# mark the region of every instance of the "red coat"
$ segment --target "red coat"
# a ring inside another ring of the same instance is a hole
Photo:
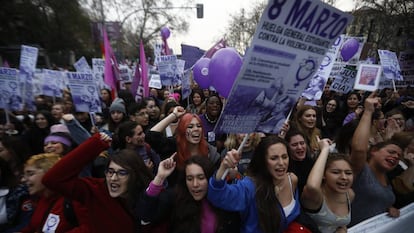
[[[77,202],[74,201],[72,202],[73,210],[76,214],[79,225],[75,227],[70,224],[67,220],[64,215],[64,200],[63,196],[57,195],[49,197],[41,197],[36,204],[35,210],[31,218],[29,225],[21,230],[22,233],[26,233],[43,232],[42,228],[49,228],[49,230],[53,230],[57,233],[90,233],[89,228],[87,222],[88,213],[86,209]]]
[[[133,217],[124,205],[124,201],[119,198],[111,198],[103,179],[93,178],[79,178],[78,176],[82,168],[94,160],[101,152],[109,147],[107,143],[102,141],[99,134],[96,134],[63,157],[60,161],[47,172],[43,178],[42,182],[49,188],[64,195],[73,200],[76,200],[85,205],[90,213],[88,218],[91,232],[95,233],[129,233],[136,232],[136,225]]]

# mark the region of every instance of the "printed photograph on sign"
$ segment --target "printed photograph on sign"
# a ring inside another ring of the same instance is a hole
[[[382,69],[380,65],[365,64],[361,64],[358,68],[357,74],[355,82],[354,89],[370,91],[374,91],[378,89],[380,79],[382,71]]]

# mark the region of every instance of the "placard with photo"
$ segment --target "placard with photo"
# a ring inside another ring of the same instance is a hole
[[[366,64],[359,64],[357,74],[354,86],[354,89],[369,91],[374,91],[378,89],[380,79],[382,71],[382,67],[380,65]]]

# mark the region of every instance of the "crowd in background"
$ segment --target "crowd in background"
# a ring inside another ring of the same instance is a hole
[[[299,228],[314,232],[346,232],[347,228],[385,211],[393,218],[399,217],[399,209],[414,201],[414,87],[404,87],[395,92],[388,88],[372,93],[358,91],[342,94],[329,91],[329,81],[320,100],[311,102],[302,97],[295,105],[291,117],[286,121],[278,135],[251,132],[242,145],[247,134],[215,134],[214,129],[226,100],[213,91],[200,89],[195,85],[188,99],[182,99],[179,88],[150,89],[151,96],[136,102],[129,90],[120,90],[115,99],[111,99],[111,90],[101,89],[102,112],[93,114],[76,111],[69,91],[64,91],[62,99],[38,95],[35,100],[37,112],[27,112],[0,112],[0,232],[243,232],[297,232]]]

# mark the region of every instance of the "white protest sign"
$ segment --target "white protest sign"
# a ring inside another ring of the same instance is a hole
[[[101,112],[101,105],[99,97],[99,92],[98,88],[95,83],[92,73],[88,73],[66,72],[67,76],[68,84],[70,88],[72,95],[73,102],[76,108],[76,111],[81,112]]]
[[[390,233],[388,232],[397,233],[404,233],[411,232],[414,227],[414,202],[400,209],[400,216],[397,218],[388,217],[388,213],[383,213],[368,219],[352,227],[347,230],[348,233],[373,233],[371,232],[380,233]]]
[[[335,59],[338,55],[339,49],[342,44],[344,39],[344,35],[340,35],[336,40],[331,47],[326,53],[316,73],[312,78],[307,88],[303,91],[302,96],[310,100],[319,100],[322,95],[323,89],[329,77],[333,67]]]
[[[35,72],[38,54],[38,48],[34,47],[22,45],[21,48],[20,58],[19,71],[19,77],[20,87],[22,92],[23,100],[20,105],[19,110],[23,110],[23,103],[25,106],[28,110],[34,111],[35,109],[32,81],[34,71]]]
[[[163,56],[159,56],[156,58],[158,62],[157,63],[158,70],[160,75],[162,85],[165,86],[169,86],[173,85],[177,70],[177,56],[175,55],[167,55]]]
[[[85,58],[85,57],[82,56],[79,60],[74,63],[74,66],[77,72],[86,73],[92,73],[92,70],[89,65]]]
[[[43,74],[41,80],[42,80],[41,85],[41,89],[43,94],[47,96],[63,97],[62,96],[62,92],[64,81],[65,76],[65,72],[55,70],[43,69]]]
[[[366,64],[360,64],[357,69],[357,74],[355,82],[354,89],[361,90],[370,91],[372,92],[378,89],[380,79],[382,71],[382,67],[380,65]]]
[[[21,94],[19,86],[18,77],[19,72],[17,69],[7,68],[0,67],[0,108],[8,110],[19,110],[22,101]]]
[[[104,81],[103,83],[104,77],[104,71],[105,63],[104,59],[98,58],[92,58],[92,70],[94,77],[95,83],[102,89],[104,86]]]
[[[355,78],[357,73],[356,67],[354,66],[345,66],[347,67],[343,67],[339,74],[337,75],[331,85],[329,90],[337,92],[346,94],[352,90],[355,82]]]
[[[149,82],[149,87],[151,88],[162,89],[162,86],[160,76],[159,74],[151,74]]]
[[[243,59],[243,64],[229,95],[227,103],[218,121],[215,129],[215,133],[248,133],[258,131],[268,133],[278,133],[288,113],[316,71],[329,48],[352,20],[352,16],[319,1],[307,1],[294,0],[290,1],[269,1],[258,24],[250,47]]]
[[[403,80],[403,78],[401,74],[401,70],[399,64],[398,59],[395,53],[395,52],[390,51],[386,50],[378,50],[378,52],[380,59],[380,63],[382,67],[383,73],[386,79],[395,80]]]

